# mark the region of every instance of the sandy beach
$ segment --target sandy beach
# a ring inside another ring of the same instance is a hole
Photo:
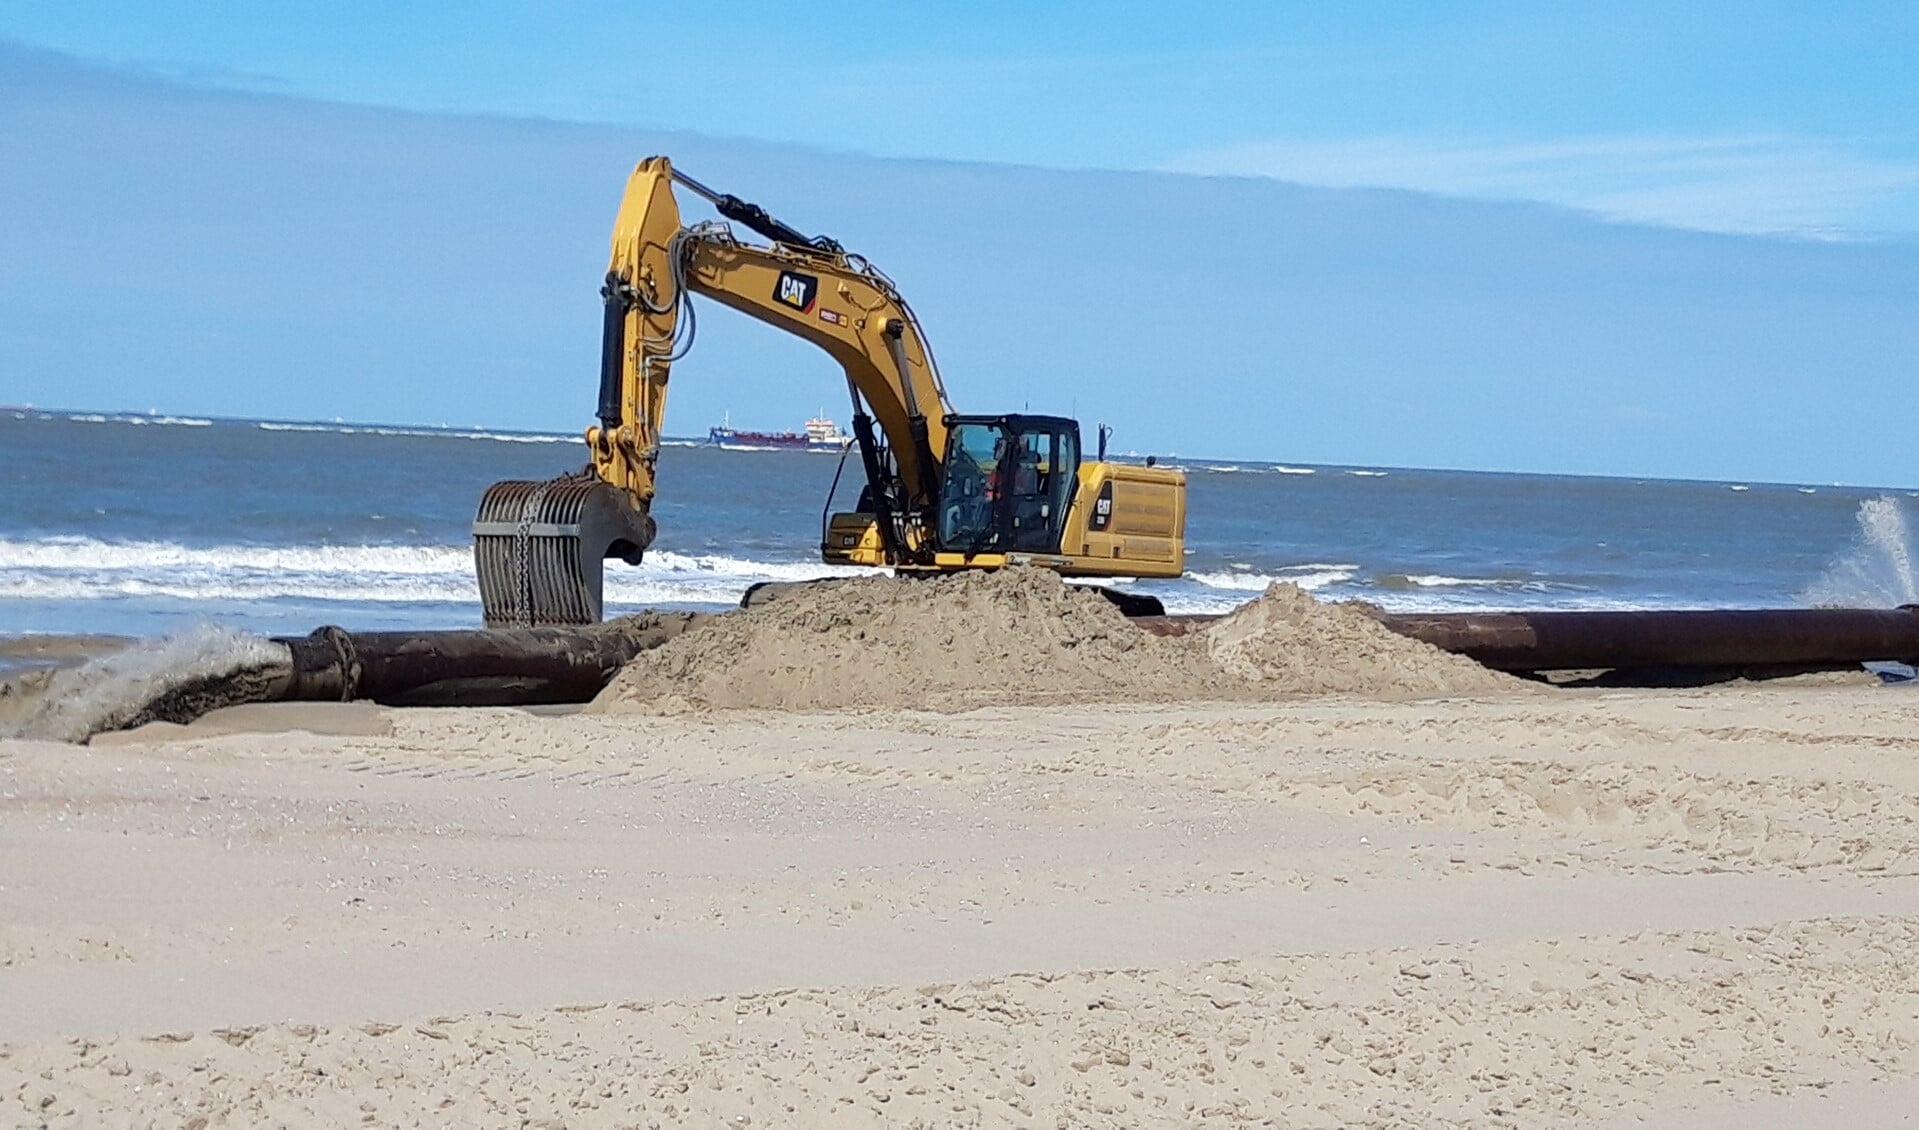
[[[1919,389],[1919,3],[1777,4],[228,4],[0,3],[0,1130],[871,1128],[1450,1130],[1919,1130],[1919,474],[1900,397]]]
[[[967,710],[720,711],[671,716],[504,709],[388,710],[364,704],[255,706],[74,744],[0,742],[0,1120],[9,1125],[1228,1125],[1899,1125],[1919,1103],[1919,757],[1919,693],[1842,680],[1684,691],[1534,691],[1397,702],[1344,694],[1271,703],[981,707]]]

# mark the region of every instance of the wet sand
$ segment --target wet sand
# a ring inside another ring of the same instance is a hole
[[[104,635],[30,634],[15,636],[0,636],[0,679],[10,679],[28,671],[71,667],[124,650],[135,642],[131,637]]]
[[[1330,698],[1275,704],[986,708],[958,714],[721,712],[680,718],[330,705],[253,707],[77,746],[0,742],[0,1118],[27,1125],[341,1123],[616,1125],[1230,1125],[1898,1125],[1919,1103],[1919,691],[1858,685],[1537,694],[1406,702]]]

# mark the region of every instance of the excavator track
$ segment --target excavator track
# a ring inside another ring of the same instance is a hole
[[[508,480],[495,483],[483,495],[472,527],[477,572],[485,622],[488,628],[527,628],[598,623],[603,617],[603,560],[613,556],[637,565],[656,532],[648,510],[628,493],[606,484],[591,469],[543,481]]]

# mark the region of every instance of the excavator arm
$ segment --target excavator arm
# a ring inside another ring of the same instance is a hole
[[[598,422],[585,432],[591,459],[586,471],[556,480],[498,482],[484,496],[473,528],[481,590],[488,626],[531,626],[599,620],[602,559],[613,555],[637,564],[655,534],[650,514],[671,368],[690,346],[696,327],[690,296],[710,298],[817,345],[844,369],[855,408],[853,422],[886,565],[931,564],[935,554],[934,522],[950,407],[916,319],[891,282],[875,268],[826,237],[807,237],[736,197],[715,193],[655,157],[640,162],[629,179],[615,224],[605,282]],[[682,224],[675,184],[707,200],[722,215],[771,241],[766,245],[743,242],[726,223]]]
[[[891,458],[880,477],[908,519],[932,507],[948,405],[917,322],[889,280],[870,265],[825,237],[808,238],[737,198],[714,193],[655,156],[640,164],[631,177],[616,224],[605,293],[609,296],[602,350],[600,424],[586,436],[601,478],[650,502],[671,364],[691,341],[689,295],[710,298],[820,347],[843,367],[858,415],[869,408]],[[762,246],[738,240],[726,224],[683,225],[671,189],[675,182],[709,201],[723,214],[774,241]],[[899,532],[909,538],[914,532],[910,519]],[[911,554],[916,546],[903,540],[899,550]]]

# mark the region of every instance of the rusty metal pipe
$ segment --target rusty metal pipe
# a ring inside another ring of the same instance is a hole
[[[588,627],[503,630],[407,632],[353,632],[325,626],[307,636],[275,639],[291,653],[291,668],[271,692],[282,700],[337,701],[368,699],[391,705],[509,705],[589,701],[623,664],[639,652],[657,646],[683,631],[694,618],[693,614],[648,614]]]
[[[1919,605],[1893,610],[1741,610],[1588,612],[1379,613],[1387,628],[1503,671],[1678,668],[1747,670],[1840,668],[1878,659],[1919,664]],[[287,700],[369,699],[396,705],[466,705],[577,702],[592,698],[624,661],[684,631],[691,615],[650,615],[591,627],[477,631],[353,632],[327,627],[304,637],[278,639],[291,654],[291,667],[256,694]],[[1134,623],[1161,634],[1181,634],[1217,617],[1139,617]]]
[[[1674,668],[1841,667],[1872,661],[1912,662],[1919,657],[1919,606],[1890,610],[1736,610],[1383,614],[1380,621],[1393,630],[1501,670],[1532,670]]]
[[[1387,628],[1503,671],[1685,668],[1744,669],[1808,669],[1852,667],[1867,661],[1919,662],[1919,605],[1888,610],[1818,609],[1801,610],[1563,611],[1442,613],[1376,613]],[[1141,626],[1162,634],[1182,634],[1218,617],[1186,616],[1141,619]]]

